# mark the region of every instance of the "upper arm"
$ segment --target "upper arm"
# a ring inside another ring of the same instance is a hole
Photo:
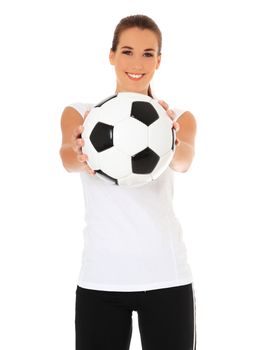
[[[62,139],[62,145],[66,144],[71,142],[72,136],[74,129],[80,125],[82,125],[84,120],[80,113],[74,108],[70,106],[67,106],[64,110],[61,117],[61,121]]]
[[[186,110],[177,120],[178,124],[179,122],[180,127],[176,134],[176,136],[179,140],[187,143],[193,146],[194,147],[196,131],[196,122],[195,118],[191,112],[187,111]]]

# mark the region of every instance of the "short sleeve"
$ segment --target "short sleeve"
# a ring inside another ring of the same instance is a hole
[[[72,107],[78,111],[80,113],[83,118],[84,116],[85,112],[90,110],[94,105],[89,103],[81,103],[77,102],[75,103],[69,104],[68,106]]]

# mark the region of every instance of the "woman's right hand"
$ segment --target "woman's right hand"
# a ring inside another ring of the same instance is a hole
[[[84,129],[83,125],[80,125],[74,129],[72,136],[72,147],[74,151],[77,155],[77,159],[81,164],[82,169],[87,172],[92,176],[94,176],[96,172],[92,169],[89,166],[87,162],[88,158],[87,154],[82,153],[82,148],[84,145],[84,141],[81,137],[81,135]],[[86,111],[84,115],[84,120],[85,120],[89,112],[90,111]]]

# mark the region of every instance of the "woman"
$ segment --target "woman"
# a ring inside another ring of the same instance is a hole
[[[85,197],[86,225],[84,232],[84,249],[81,269],[76,291],[76,315],[75,319],[76,339],[76,350],[129,350],[132,331],[132,311],[137,311],[142,350],[188,350],[196,348],[195,302],[192,277],[183,240],[181,227],[173,211],[172,197],[173,191],[173,176],[175,172],[186,172],[191,165],[194,153],[194,141],[196,130],[195,118],[189,111],[171,110],[164,101],[158,101],[167,110],[167,116],[173,119],[177,135],[176,151],[168,169],[157,179],[142,187],[128,189],[110,184],[96,177],[94,171],[86,163],[87,157],[82,151],[83,141],[81,137],[83,121],[93,104],[76,103],[65,108],[62,115],[61,123],[63,138],[60,154],[66,170],[80,172]],[[142,14],[123,18],[116,27],[109,57],[110,63],[114,66],[116,75],[116,92],[126,91],[135,92],[152,96],[150,82],[161,61],[162,36],[158,27],[152,19]]]

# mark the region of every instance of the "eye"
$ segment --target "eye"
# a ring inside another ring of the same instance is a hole
[[[153,57],[153,54],[149,52],[145,52],[147,53],[144,53],[145,57]]]
[[[130,50],[129,50],[122,51],[122,54],[129,55],[133,54],[132,53],[132,51]]]

